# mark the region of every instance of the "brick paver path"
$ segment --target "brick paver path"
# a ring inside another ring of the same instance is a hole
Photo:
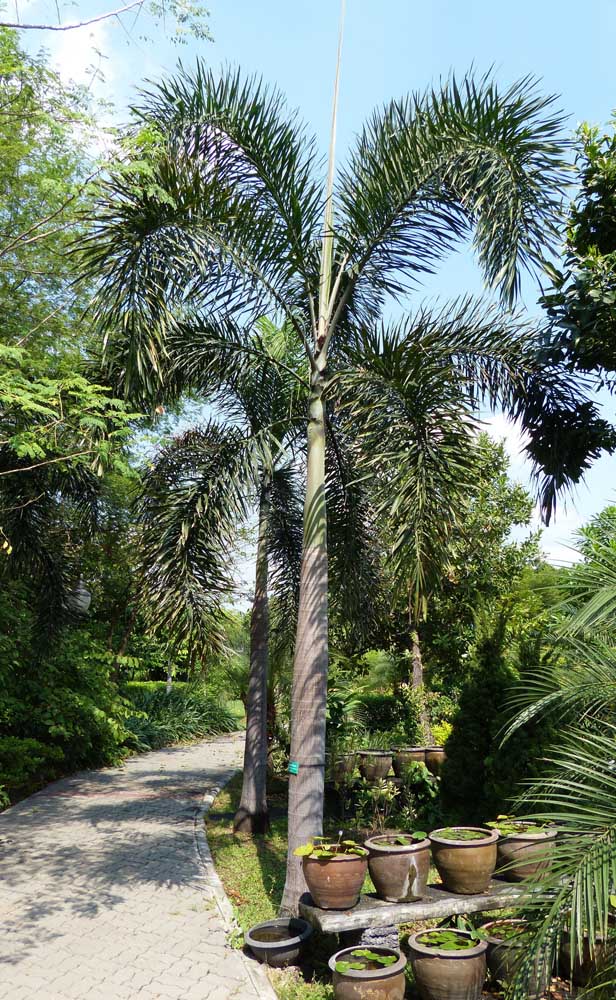
[[[227,779],[240,763],[244,739],[236,735],[187,747],[171,748],[131,758],[123,768],[82,773],[55,783],[0,815],[0,1000],[232,1000],[255,1000],[261,991],[253,985],[242,955],[227,946],[224,924],[202,862],[195,833],[203,793]]]

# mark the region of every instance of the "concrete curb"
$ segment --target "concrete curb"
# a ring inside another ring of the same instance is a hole
[[[238,771],[234,770],[219,786],[211,787],[203,797],[201,805],[196,812],[194,820],[194,833],[195,845],[204,873],[204,880],[212,892],[225,929],[229,933],[242,933],[235,916],[232,905],[226,893],[215,867],[205,830],[205,818],[218,794]],[[250,958],[242,951],[241,956],[249,979],[258,997],[268,1000],[277,1000],[277,996],[263,966],[255,960]]]

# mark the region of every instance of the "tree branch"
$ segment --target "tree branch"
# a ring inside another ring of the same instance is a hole
[[[133,9],[143,6],[145,0],[133,0],[133,2],[124,5],[124,6],[86,20],[55,25],[44,23],[27,23],[0,21],[0,27],[25,30],[66,31],[90,25],[112,17],[116,17]]]

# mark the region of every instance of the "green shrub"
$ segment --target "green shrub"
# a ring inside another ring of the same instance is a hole
[[[422,740],[421,705],[419,694],[408,685],[404,684],[399,687],[397,694],[362,694],[360,698],[362,705],[361,718],[368,733],[378,741],[389,740],[387,746],[403,743],[414,745]]]
[[[173,687],[168,695],[163,685],[154,689],[140,685],[130,685],[126,691],[134,711],[130,711],[124,725],[131,734],[136,749],[155,749],[168,744],[177,743],[233,731],[237,728],[236,720],[226,707],[206,694],[200,686]]]
[[[9,736],[0,738],[0,808],[8,804],[8,794],[3,791],[3,786],[10,792],[27,790],[53,778],[58,772],[58,766],[63,758],[61,750],[56,747],[47,746],[35,739]]]

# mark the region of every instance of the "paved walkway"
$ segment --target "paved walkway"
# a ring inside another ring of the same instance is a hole
[[[241,763],[243,737],[235,735],[192,746],[168,749],[131,758],[123,768],[85,772],[57,782],[0,815],[0,1000],[219,1000],[254,1000],[266,992],[253,982],[241,953],[228,947],[224,923],[199,842],[200,809],[204,793],[225,781]]]

